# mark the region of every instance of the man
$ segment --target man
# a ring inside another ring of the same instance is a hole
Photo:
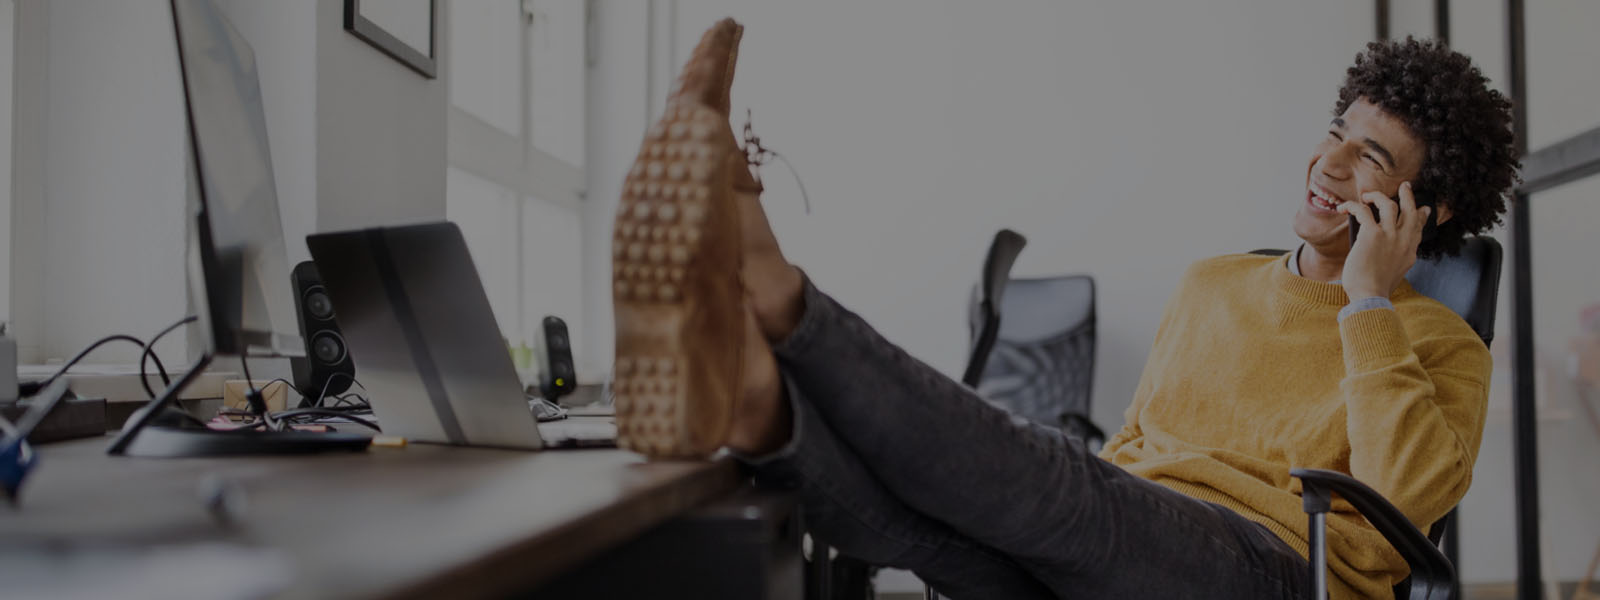
[[[758,202],[761,189],[728,127],[728,93],[742,29],[729,19],[710,29],[691,59],[661,123],[649,131],[624,191],[615,237],[617,337],[616,404],[621,444],[655,457],[705,456],[725,446],[752,467],[759,484],[797,489],[815,534],[847,553],[877,563],[911,569],[953,598],[1173,598],[1306,597],[1306,523],[1291,466],[1348,472],[1383,494],[1419,527],[1427,528],[1460,500],[1468,486],[1482,431],[1491,360],[1482,342],[1456,314],[1413,290],[1402,278],[1417,258],[1457,251],[1465,239],[1496,224],[1518,167],[1511,144],[1509,105],[1465,58],[1433,42],[1372,43],[1348,72],[1327,133],[1310,155],[1293,227],[1305,244],[1288,257],[1234,255],[1199,261],[1190,268],[1164,315],[1124,426],[1096,458],[1080,442],[997,409],[893,345],[817,288],[783,258]],[[1359,515],[1340,507],[1328,518],[1334,597],[1385,597],[1407,571],[1403,561]],[[1437,236],[1421,240],[1429,217],[1437,219]],[[1348,223],[1352,215],[1363,227],[1352,245]],[[1433,207],[1417,207],[1419,192],[1437,200]]]

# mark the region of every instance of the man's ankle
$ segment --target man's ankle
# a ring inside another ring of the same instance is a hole
[[[755,414],[744,414],[735,425],[736,431],[729,439],[728,446],[731,450],[750,457],[760,457],[778,452],[790,443],[793,433],[793,413],[785,387],[780,383],[776,402],[766,401],[754,402],[746,397],[742,410],[754,410]],[[741,428],[749,428],[743,431],[737,431]]]
[[[747,266],[746,289],[751,298],[751,308],[763,335],[769,344],[776,344],[786,339],[798,325],[804,311],[804,278],[799,269],[785,262],[778,261],[775,265],[751,269]]]

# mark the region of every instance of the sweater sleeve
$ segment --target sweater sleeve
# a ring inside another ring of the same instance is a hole
[[[1346,402],[1351,475],[1378,491],[1423,530],[1453,508],[1467,491],[1482,434],[1492,362],[1487,349],[1478,338],[1454,334],[1430,340],[1426,365],[1414,350],[1398,312],[1390,310],[1370,310],[1349,315],[1340,325],[1346,376],[1340,384]]]

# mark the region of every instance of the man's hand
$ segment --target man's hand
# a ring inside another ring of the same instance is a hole
[[[1357,238],[1346,259],[1341,277],[1342,284],[1351,301],[1372,297],[1388,297],[1399,285],[1416,260],[1418,248],[1431,207],[1417,208],[1410,184],[1406,182],[1400,187],[1398,204],[1378,191],[1366,191],[1359,202],[1345,202],[1337,210],[1354,216],[1361,225]],[[1375,219],[1372,211],[1375,207],[1382,220]]]

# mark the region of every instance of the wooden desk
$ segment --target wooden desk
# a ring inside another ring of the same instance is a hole
[[[677,515],[733,490],[739,481],[732,461],[646,463],[640,456],[619,450],[510,451],[415,444],[402,449],[374,448],[365,453],[294,457],[155,459],[105,456],[106,438],[41,446],[39,461],[16,509],[0,508],[0,547],[50,544],[54,549],[98,542],[146,544],[210,540],[275,548],[289,555],[296,575],[282,598],[484,598],[529,589]],[[214,474],[236,484],[247,502],[243,518],[231,526],[211,516],[197,491],[202,480]]]

